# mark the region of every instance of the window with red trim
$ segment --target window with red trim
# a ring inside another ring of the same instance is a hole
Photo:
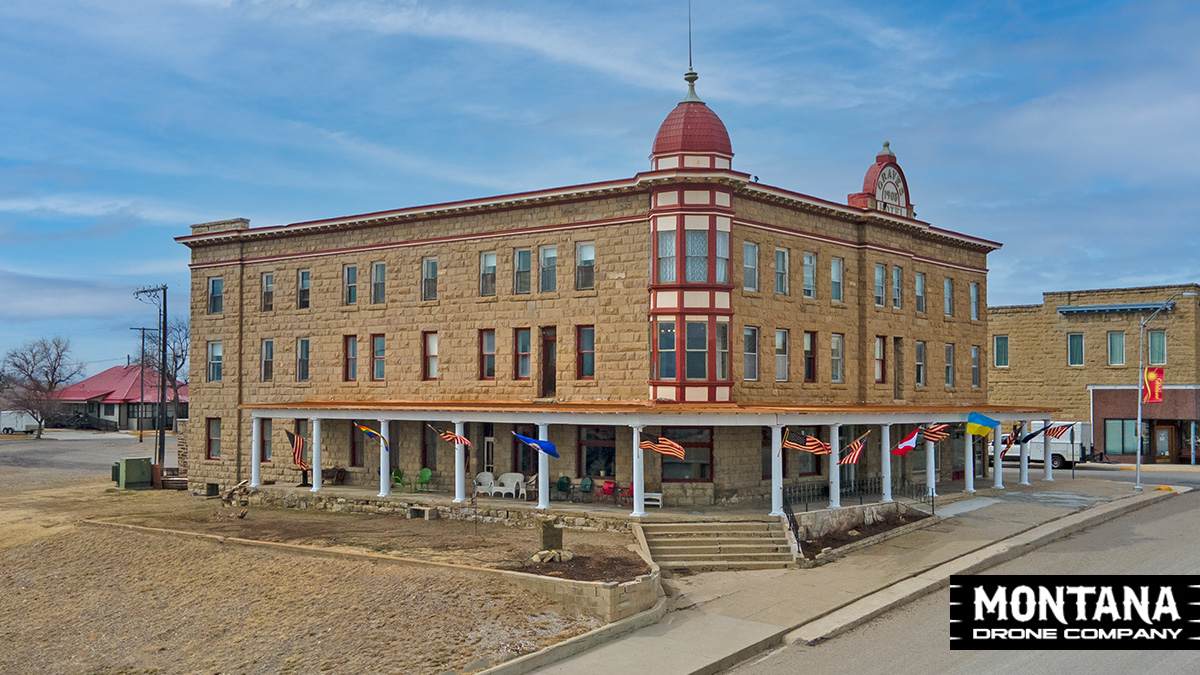
[[[662,455],[662,481],[667,482],[711,482],[713,473],[713,432],[711,427],[663,427],[661,435],[682,445],[685,450],[685,460],[680,460],[672,456]]]

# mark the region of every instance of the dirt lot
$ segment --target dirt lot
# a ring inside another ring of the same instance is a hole
[[[534,532],[495,525],[467,523],[251,509],[244,520],[234,520],[215,502],[177,492],[108,492],[109,482],[87,466],[88,478],[70,478],[67,468],[48,478],[38,468],[6,462],[16,446],[0,444],[0,589],[0,672],[156,673],[341,672],[437,673],[468,669],[533,650],[600,625],[586,616],[560,614],[537,599],[483,573],[312,556],[76,524],[90,518],[324,546],[337,545],[484,566],[515,568],[537,549]],[[628,536],[566,533],[565,546],[580,553],[581,569],[608,575],[630,556]]]

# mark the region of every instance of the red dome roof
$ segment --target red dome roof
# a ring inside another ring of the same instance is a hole
[[[653,155],[682,152],[712,152],[732,155],[731,143],[726,129],[722,121],[706,104],[696,101],[685,101],[680,103],[666,118],[660,127],[655,139],[652,151]]]

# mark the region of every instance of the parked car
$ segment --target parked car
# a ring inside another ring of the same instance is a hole
[[[37,433],[38,425],[35,419],[27,413],[22,411],[0,411],[0,433],[9,434],[19,433],[32,434]]]
[[[1069,430],[1060,438],[1051,437],[1050,442],[1052,468],[1056,469],[1069,468],[1074,464],[1090,461],[1093,453],[1092,428],[1091,423],[1079,422],[1052,422],[1051,426],[1066,424],[1072,424],[1073,428]],[[1031,462],[1044,462],[1044,438],[1040,435],[1029,442],[1029,458]],[[1019,445],[1015,445],[1004,457],[1004,462],[1019,462],[1020,456]],[[1034,422],[1032,426],[1034,431],[1041,428],[1041,422]],[[1007,442],[1008,433],[1003,435],[1002,442]]]

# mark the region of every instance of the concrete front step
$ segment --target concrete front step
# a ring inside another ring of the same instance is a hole
[[[662,534],[708,532],[747,531],[763,532],[782,529],[782,524],[777,521],[766,522],[744,521],[737,521],[733,522],[699,522],[667,523],[647,523],[642,525],[643,530],[648,536]]]
[[[780,569],[794,567],[794,563],[789,556],[788,560],[752,561],[694,560],[683,560],[657,563],[664,569],[685,569],[696,572],[707,571],[717,571],[763,569]]]
[[[668,533],[644,533],[648,541],[675,541],[700,538],[711,538],[715,537],[726,538],[754,539],[761,538],[778,538],[785,537],[784,530],[780,530],[726,531],[700,531],[688,532],[680,531]]]
[[[736,521],[730,522],[657,523],[643,524],[642,529],[652,559],[663,568],[702,571],[783,568],[794,566],[794,561],[782,524],[778,521]]]
[[[669,542],[660,540],[649,543],[650,552],[654,554],[661,552],[665,553],[685,551],[707,551],[718,552],[722,551],[739,552],[747,552],[759,550],[789,550],[787,541],[781,538],[777,539],[761,539],[757,540],[745,539],[722,540],[706,539],[683,539]]]

